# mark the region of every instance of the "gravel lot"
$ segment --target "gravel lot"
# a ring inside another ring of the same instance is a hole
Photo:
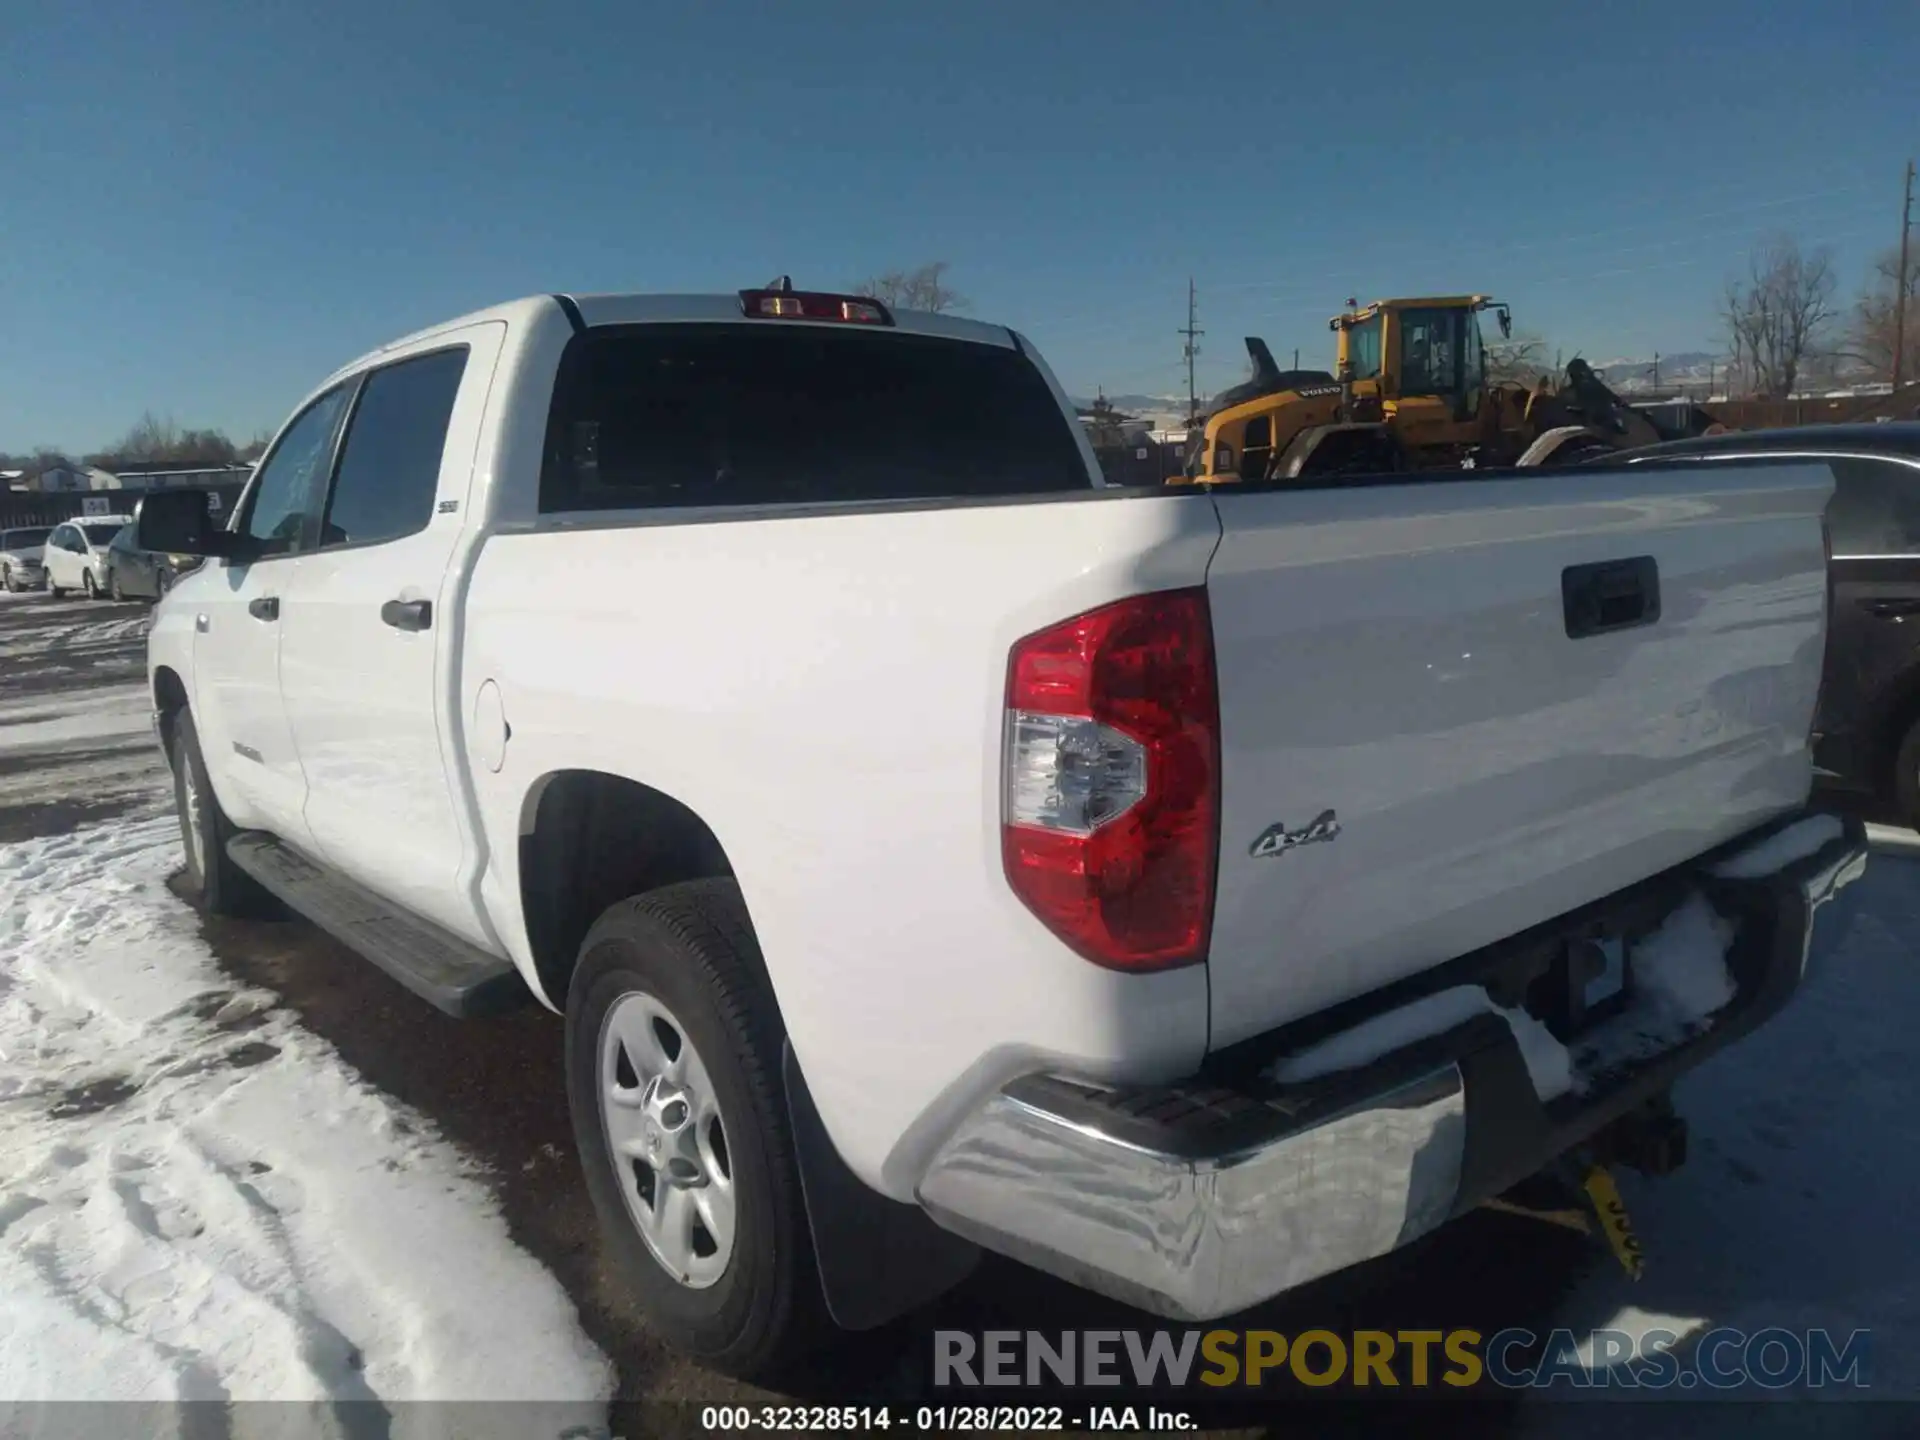
[[[1650,1258],[1647,1278],[1632,1286],[1591,1241],[1537,1222],[1488,1212],[1472,1216],[1396,1256],[1319,1284],[1234,1323],[1280,1330],[1550,1327],[1675,1317],[1690,1324],[1871,1326],[1875,1392],[1920,1398],[1920,1264],[1906,1215],[1916,1168],[1906,1141],[1920,1088],[1912,1023],[1920,986],[1910,962],[1920,939],[1920,871],[1893,835],[1864,882],[1868,900],[1832,976],[1772,1026],[1690,1079],[1679,1100],[1696,1127],[1693,1162],[1665,1182],[1623,1181]],[[182,910],[181,923],[197,933],[238,992],[271,991],[295,1028],[323,1040],[343,1062],[462,1153],[497,1199],[511,1238],[549,1270],[578,1308],[582,1329],[614,1364],[617,1402],[765,1403],[781,1398],[719,1378],[664,1352],[636,1321],[604,1271],[564,1112],[560,1026],[538,1009],[487,1022],[453,1022],[302,922],[205,921]],[[85,844],[171,812],[166,772],[149,734],[142,687],[145,608],[20,596],[0,600],[0,848],[72,834]],[[925,1397],[933,1329],[1148,1328],[1155,1322],[1008,1263],[989,1260],[966,1286],[910,1320],[841,1345],[795,1388],[794,1398],[832,1403]],[[1472,1433],[1563,1433],[1592,1420],[1598,1407],[1507,1404],[1475,1409]],[[1752,1434],[1761,1415],[1746,1407],[1693,1407],[1688,1433]],[[1374,1433],[1383,1417],[1377,1408],[1315,1409],[1309,1433]],[[1849,1406],[1839,1434],[1892,1433],[1890,1406]],[[15,1243],[0,1202],[0,1250]]]

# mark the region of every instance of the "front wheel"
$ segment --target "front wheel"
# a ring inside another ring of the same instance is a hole
[[[66,589],[55,583],[50,569],[46,572],[45,587],[50,598],[57,600],[64,598],[67,593]]]
[[[779,1077],[784,1034],[737,885],[727,879],[685,882],[620,902],[600,917],[585,939],[567,997],[567,1079],[577,1148],[612,1261],[657,1331],[674,1346],[736,1376],[765,1376],[783,1369],[828,1329]]]
[[[224,847],[235,831],[211,787],[191,711],[182,710],[174,721],[169,754],[173,772],[176,802],[186,859],[185,882],[190,895],[211,915],[246,916],[272,913],[273,905],[266,891],[231,860]]]

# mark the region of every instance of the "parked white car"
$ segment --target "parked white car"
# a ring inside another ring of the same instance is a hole
[[[108,593],[107,554],[112,541],[132,520],[131,515],[85,517],[60,524],[48,536],[43,553],[46,590],[56,599],[71,591],[81,591],[90,599],[99,598]]]
[[[0,587],[9,593],[41,589],[44,583],[43,550],[50,533],[50,527],[40,526],[0,530]]]
[[[1070,405],[1026,338],[1007,328],[782,287],[716,296],[546,296],[499,306],[397,341],[328,378],[277,435],[226,530],[212,530],[204,492],[158,492],[142,501],[141,548],[209,557],[154,614],[148,658],[156,725],[173,765],[190,890],[217,911],[274,895],[452,1014],[534,1000],[564,1013],[574,1136],[614,1265],[665,1339],[740,1373],[774,1366],[827,1328],[878,1325],[955,1283],[986,1247],[1172,1318],[1211,1319],[1406,1243],[1576,1150],[1656,1170],[1677,1161],[1672,1082],[1784,1005],[1809,969],[1815,910],[1865,866],[1861,827],[1804,812],[1826,616],[1823,464],[1745,464],[1129,490],[1106,488]]]

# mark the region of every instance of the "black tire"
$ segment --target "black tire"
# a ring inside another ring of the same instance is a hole
[[[271,896],[229,858],[225,845],[236,830],[221,808],[210,783],[191,711],[181,710],[173,721],[170,751],[176,803],[186,861],[185,884],[192,898],[209,914],[242,917],[274,914],[277,907]],[[196,845],[193,829],[197,824],[203,843]]]
[[[109,571],[109,593],[112,600],[117,603],[124,603],[127,598],[123,590],[118,569],[114,568]]]
[[[63,599],[67,593],[65,589],[54,584],[50,569],[47,573],[45,582],[46,590],[50,597],[55,600]]]
[[[82,588],[85,598],[90,601],[97,601],[102,597],[94,580],[91,568],[83,572],[83,583]]]
[[[732,879],[709,879],[674,885],[619,902],[598,918],[583,943],[567,997],[566,1058],[570,1110],[579,1154],[613,1268],[630,1288],[651,1325],[670,1344],[735,1377],[766,1378],[782,1373],[831,1330],[820,1287],[780,1078],[784,1032],[739,890]],[[722,1273],[704,1289],[689,1288],[654,1256],[628,1209],[601,1113],[601,1031],[617,1002],[635,995],[647,996],[668,1008],[690,1039],[711,1082],[724,1130],[734,1205],[732,1250]]]
[[[3,585],[6,593],[17,593],[17,588],[10,567],[0,569],[0,585]]]
[[[156,603],[165,597],[172,587],[173,577],[171,569],[166,567],[160,567],[156,572],[155,598]]]

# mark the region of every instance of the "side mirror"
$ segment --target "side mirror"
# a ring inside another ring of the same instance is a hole
[[[161,490],[144,496],[135,507],[135,544],[143,551],[162,554],[181,554],[200,557],[231,557],[237,554],[236,536],[214,524],[210,503],[214,492],[202,489]]]

